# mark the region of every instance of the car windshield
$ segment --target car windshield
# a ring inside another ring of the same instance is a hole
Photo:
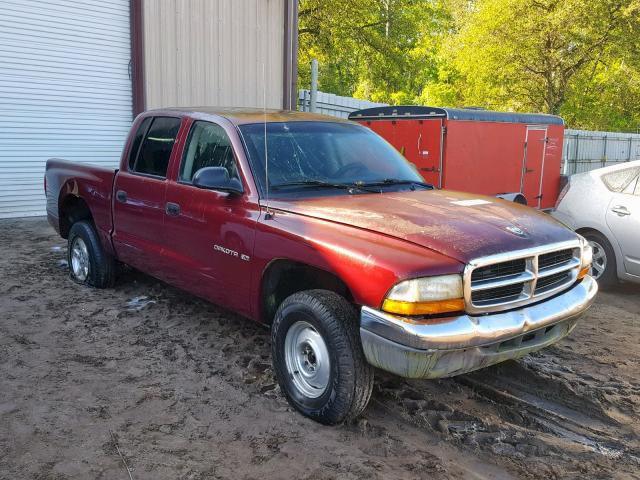
[[[267,141],[267,158],[265,162],[265,123],[239,126],[254,174],[263,193],[265,189],[266,170],[268,172],[269,190],[275,194],[292,191],[318,194],[322,192],[378,192],[385,188],[430,188],[416,170],[402,155],[383,139],[365,127],[351,123],[294,121],[266,123]]]

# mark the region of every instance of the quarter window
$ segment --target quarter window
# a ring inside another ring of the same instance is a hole
[[[135,162],[134,171],[140,173],[162,177],[166,177],[166,174],[172,150],[181,122],[181,118],[167,117],[155,117],[145,137]]]
[[[640,168],[630,168],[616,171],[603,175],[602,180],[609,190],[617,193],[624,192],[635,179],[636,181],[640,172]]]
[[[636,176],[629,184],[622,193],[627,193],[632,195],[636,195],[640,196],[640,176]]]
[[[183,159],[180,167],[179,180],[185,182],[191,182],[194,175],[199,169],[206,167],[222,167],[226,168],[231,178],[239,178],[236,164],[230,140],[224,129],[219,125],[208,122],[199,121],[194,123],[189,134]]]

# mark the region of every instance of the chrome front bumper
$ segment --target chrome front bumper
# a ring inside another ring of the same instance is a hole
[[[559,295],[536,304],[518,308],[510,311],[475,316],[469,315],[438,319],[437,323],[419,324],[366,307],[362,307],[360,331],[363,349],[368,362],[377,367],[407,378],[437,378],[457,375],[488,366],[509,359],[518,358],[556,342],[571,332],[580,316],[591,306],[598,289],[596,281],[587,275],[581,282]]]

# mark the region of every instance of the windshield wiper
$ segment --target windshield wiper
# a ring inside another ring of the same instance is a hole
[[[406,180],[394,178],[386,178],[378,181],[366,182],[358,183],[358,185],[366,187],[369,186],[374,186],[397,185],[411,185],[413,189],[417,186],[429,189],[434,189],[434,185],[423,182],[411,180],[406,179]]]
[[[335,183],[318,180],[303,180],[299,181],[286,182],[272,185],[271,184],[270,189],[275,190],[279,190],[291,187],[305,187],[324,188],[341,189],[349,191],[357,190],[378,193],[378,190],[366,189],[367,185],[362,185],[358,183]]]

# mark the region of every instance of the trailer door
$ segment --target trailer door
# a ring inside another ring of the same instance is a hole
[[[542,196],[542,183],[544,171],[544,159],[546,151],[547,129],[545,126],[527,126],[525,138],[521,184],[521,191],[526,198],[529,206],[533,207],[540,208]]]
[[[442,168],[441,159],[441,142],[443,121],[440,117],[436,119],[420,120],[403,120],[396,122],[395,145],[405,157],[415,165],[420,173],[428,183],[430,183],[439,188],[441,187],[441,172]]]

